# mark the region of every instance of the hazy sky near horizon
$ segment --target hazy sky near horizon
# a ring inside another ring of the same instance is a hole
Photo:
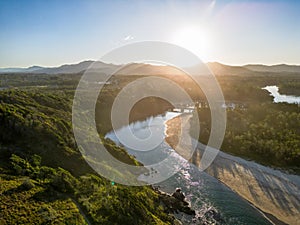
[[[142,0],[123,1],[119,0],[112,1],[80,0],[54,0],[50,1],[32,0],[25,1],[9,0],[0,0],[0,67],[26,67],[34,65],[47,66],[55,66],[67,63],[74,63],[89,59],[96,60],[110,50],[128,43],[148,40],[165,41],[180,45],[195,53],[204,61],[216,61],[227,64],[237,65],[253,63],[270,64],[286,63],[291,64],[300,64],[300,1],[294,0],[199,0],[195,1],[185,0],[154,0],[150,1]]]

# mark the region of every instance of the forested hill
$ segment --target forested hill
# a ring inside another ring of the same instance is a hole
[[[148,186],[142,187],[129,187],[120,185],[107,180],[94,173],[82,158],[76,147],[72,133],[71,124],[71,110],[73,91],[66,89],[54,89],[38,88],[10,89],[0,91],[0,179],[0,224],[173,224],[175,220],[162,205],[160,195]],[[129,163],[136,164],[137,162],[122,149],[117,147],[112,142],[106,142],[106,147],[117,156],[122,155]]]

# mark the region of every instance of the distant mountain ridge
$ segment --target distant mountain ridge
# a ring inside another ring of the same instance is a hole
[[[253,71],[264,72],[288,72],[295,73],[293,72],[299,73],[300,71],[300,65],[293,65],[281,64],[269,66],[265,65],[257,64],[249,64],[242,67],[249,69]]]
[[[252,73],[254,72],[242,66],[232,66],[226,65],[216,62],[210,62],[206,64],[215,75],[243,75]]]
[[[83,61],[79,63],[75,64],[68,64],[62,65],[58,67],[46,67],[34,66],[26,68],[0,68],[0,73],[14,73],[55,74],[66,74],[77,73],[82,72],[86,70],[93,64],[93,70],[98,71],[107,72],[111,72],[117,70],[121,65],[108,64],[100,61],[94,61],[90,60],[88,61]],[[284,72],[293,73],[300,73],[300,65],[290,65],[282,64],[269,66],[265,65],[256,64],[252,64],[241,66],[232,66],[223,64],[216,62],[210,62],[206,64],[214,74],[219,75],[240,75],[253,74],[253,72],[263,72],[280,73]],[[134,63],[130,68],[120,70],[124,74],[140,75],[149,74],[161,74],[165,73],[170,74],[180,74],[181,72],[177,69],[173,67],[164,66],[138,63]]]
[[[32,67],[24,68],[6,68],[0,69],[0,73],[18,73],[33,72],[38,70],[43,69],[43,67],[37,66],[30,66]]]
[[[93,69],[110,70],[112,70],[118,68],[118,65],[108,64],[98,61],[94,61],[90,60],[88,61],[83,61],[79,63],[75,64],[65,64],[58,67],[46,67],[34,66],[26,68],[8,68],[0,69],[0,73],[26,73],[45,74],[65,74],[78,73],[87,70],[93,63]]]

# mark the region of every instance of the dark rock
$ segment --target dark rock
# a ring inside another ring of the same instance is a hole
[[[175,189],[177,190],[171,195],[181,201],[184,201],[185,199],[185,195],[182,193],[180,188]]]
[[[163,193],[159,193],[161,194],[160,197],[161,202],[163,203],[167,211],[171,213],[178,213],[178,211],[182,212],[189,215],[195,215],[195,210],[191,209],[192,208],[187,205],[189,205],[185,200],[184,202],[185,197],[181,190],[179,191],[175,190],[177,191],[173,193],[171,197],[170,195]]]

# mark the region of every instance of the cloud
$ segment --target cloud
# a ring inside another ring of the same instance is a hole
[[[129,41],[134,39],[134,37],[130,35],[126,36],[123,40],[125,41]]]

